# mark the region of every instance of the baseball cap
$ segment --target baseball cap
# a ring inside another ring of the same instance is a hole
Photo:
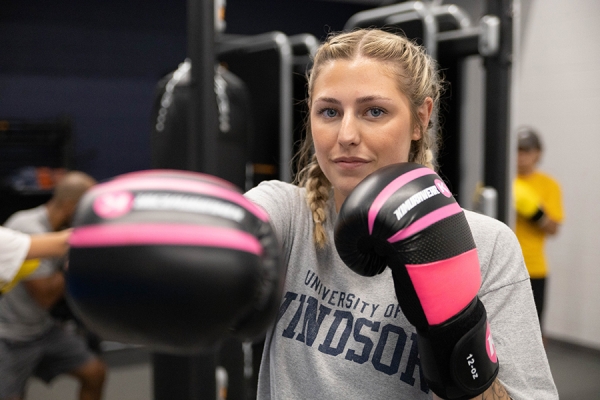
[[[534,149],[541,150],[542,148],[541,140],[539,136],[536,131],[531,128],[520,128],[517,135],[518,137],[518,150],[530,150]]]

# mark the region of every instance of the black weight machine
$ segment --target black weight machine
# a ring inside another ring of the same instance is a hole
[[[484,16],[474,25],[467,12],[453,4],[444,5],[439,1],[408,1],[363,11],[352,16],[347,22],[344,29],[349,30],[359,27],[383,27],[387,29],[401,31],[408,37],[425,46],[430,55],[437,60],[447,80],[451,82],[451,96],[444,100],[442,140],[442,147],[438,157],[442,176],[447,180],[460,203],[462,176],[465,168],[478,168],[468,159],[476,155],[465,153],[461,145],[461,109],[463,97],[461,86],[463,77],[462,62],[468,56],[482,56],[485,68],[485,93],[482,179],[481,184],[485,190],[486,196],[480,198],[476,204],[477,209],[506,223],[510,222],[510,162],[511,158],[510,135],[510,98],[512,51],[512,0],[486,0]]]
[[[152,152],[152,168],[181,169],[205,173],[223,178],[246,190],[267,179],[291,181],[293,146],[299,135],[302,115],[294,110],[294,100],[304,98],[303,74],[318,44],[317,38],[309,34],[287,35],[277,31],[253,35],[234,35],[222,33],[215,29],[214,0],[188,0],[188,58],[158,83],[153,113]],[[240,400],[255,397],[257,374],[263,343],[243,343],[231,338],[225,338],[219,347],[200,354],[164,354],[156,353],[152,354],[154,400],[187,399],[216,399],[222,382],[217,383],[216,372],[225,371],[228,382],[227,399]]]

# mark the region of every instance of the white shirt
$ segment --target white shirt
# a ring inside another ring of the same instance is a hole
[[[3,227],[0,227],[0,288],[4,287],[7,283],[11,282],[19,270],[26,257],[30,247],[31,239],[29,235]]]

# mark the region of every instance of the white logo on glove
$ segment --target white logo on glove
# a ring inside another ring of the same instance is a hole
[[[436,185],[433,185],[418,192],[410,197],[395,210],[394,213],[398,221],[407,213],[416,206],[422,202],[436,195],[440,194],[440,192],[436,181]]]

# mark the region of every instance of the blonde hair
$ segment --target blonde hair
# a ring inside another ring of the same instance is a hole
[[[444,83],[437,70],[437,65],[433,59],[427,55],[425,49],[412,42],[405,37],[378,29],[360,29],[351,32],[331,34],[314,55],[312,70],[307,74],[308,88],[307,104],[310,111],[312,93],[315,82],[324,66],[335,60],[350,60],[362,57],[378,60],[389,65],[397,79],[399,90],[407,96],[410,102],[411,118],[414,127],[418,127],[421,133],[421,138],[411,143],[408,161],[418,163],[433,169],[437,168],[436,156],[438,144],[438,118],[439,105]],[[306,198],[312,213],[314,224],[314,239],[317,247],[323,247],[327,241],[324,226],[326,215],[326,204],[330,196],[331,184],[323,173],[314,154],[313,142],[308,112],[305,124],[305,138],[296,156],[297,168],[296,184],[306,188]],[[419,108],[429,96],[434,103],[428,126],[422,126],[417,113]]]

